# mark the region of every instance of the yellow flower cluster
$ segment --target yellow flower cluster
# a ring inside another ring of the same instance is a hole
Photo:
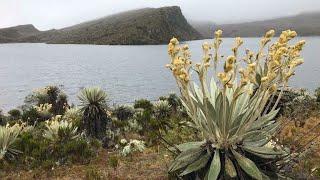
[[[300,53],[305,43],[304,39],[292,46],[288,46],[288,42],[298,35],[295,31],[287,30],[282,32],[277,40],[271,45],[270,45],[266,54],[263,52],[268,43],[271,41],[275,34],[275,30],[268,30],[260,41],[260,49],[256,54],[248,48],[243,59],[246,64],[246,67],[238,69],[239,63],[237,63],[238,49],[245,42],[239,37],[235,38],[235,43],[232,48],[233,55],[227,56],[224,63],[224,71],[219,73],[216,72],[216,66],[219,58],[218,54],[218,50],[222,42],[222,30],[217,30],[212,44],[206,42],[202,45],[203,53],[203,58],[201,62],[196,64],[194,69],[198,74],[203,87],[205,86],[206,73],[210,64],[210,60],[214,59],[214,69],[217,76],[224,88],[225,87],[232,88],[235,82],[237,82],[237,75],[240,74],[240,88],[248,84],[252,84],[257,87],[260,86],[272,92],[276,91],[278,84],[283,83],[285,84],[294,73],[295,68],[303,63],[303,59],[300,57]],[[191,68],[190,53],[188,46],[179,47],[179,42],[176,38],[172,38],[168,46],[168,52],[171,57],[171,63],[166,66],[171,69],[174,75],[178,81],[185,84],[190,81],[189,69]],[[211,51],[213,48],[214,52],[214,57],[213,59]],[[264,61],[259,61],[264,57]]]
[[[176,38],[172,38],[170,41],[170,43],[168,45],[168,53],[171,57],[171,63],[166,65],[166,67],[170,68],[172,71],[175,77],[177,77],[180,82],[184,83],[188,83],[190,79],[190,77],[188,73],[188,71],[192,62],[191,61],[190,59],[191,55],[189,49],[190,48],[186,45],[181,48],[179,46],[179,42]]]
[[[168,51],[169,55],[173,56],[177,53],[178,53],[180,49],[179,50],[178,44],[179,46],[179,42],[176,38],[172,38],[170,41],[170,43],[168,45]]]
[[[255,75],[256,70],[256,66],[257,66],[255,62],[251,62],[253,63],[248,63],[247,67],[244,69],[239,69],[239,73],[241,78],[240,81],[241,86],[244,86],[248,84],[249,83],[256,83],[256,78],[255,80],[256,73]]]
[[[275,34],[275,32],[272,28],[272,30],[270,30],[267,32],[266,32],[265,36],[261,39],[260,44],[261,42],[261,47],[265,47],[267,43],[271,41],[271,38],[273,38]]]
[[[231,55],[227,57],[224,67],[224,72],[220,73],[217,74],[218,79],[219,78],[223,85],[228,85],[226,86],[231,87],[233,86],[232,79],[234,75],[233,69],[234,71],[235,65],[236,57],[232,55]]]
[[[237,56],[237,53],[240,46],[244,43],[242,39],[240,37],[236,37],[235,41],[235,45],[234,46],[232,49],[232,50],[234,54],[234,56]]]
[[[303,59],[299,58],[300,56],[300,52],[305,43],[305,41],[299,41],[296,45],[292,46],[288,46],[288,42],[292,39],[298,35],[295,31],[288,30],[282,32],[277,42],[276,42],[272,45],[271,46],[269,51],[268,68],[268,72],[266,76],[269,82],[275,79],[278,72],[283,75],[284,81],[288,81],[291,76],[294,75],[294,68],[299,65],[303,63]]]
[[[207,42],[205,42],[202,46],[204,57],[203,55],[203,60],[204,64],[208,67],[209,66],[209,62],[211,58],[209,52],[211,48],[210,44]]]
[[[214,60],[216,64],[218,60],[218,50],[222,42],[222,37],[221,39],[223,31],[221,30],[217,30],[218,31],[215,31],[214,35],[214,39],[213,48],[215,49],[215,53]]]
[[[274,81],[279,77],[284,77],[279,81],[287,81],[294,73],[294,68],[299,65],[303,63],[303,59],[299,58],[302,48],[306,41],[299,41],[296,45],[288,47],[288,42],[292,39],[298,35],[295,31],[288,30],[282,32],[278,40],[270,46],[265,63],[268,69],[265,69],[266,73],[259,74],[261,77],[260,82],[268,87],[270,91],[274,91],[277,87]],[[245,85],[250,82],[259,85],[256,78],[257,64],[260,58],[263,57],[263,49],[275,34],[275,30],[269,30],[265,35],[260,42],[260,49],[256,56],[256,58],[254,61],[254,53],[248,49],[246,51],[246,55],[243,60],[247,63],[247,68],[240,70],[239,73],[241,77],[241,85]],[[259,63],[260,69],[261,67]]]
[[[245,63],[249,64],[253,62],[254,52],[249,49],[246,49],[245,53],[245,57],[243,59]]]

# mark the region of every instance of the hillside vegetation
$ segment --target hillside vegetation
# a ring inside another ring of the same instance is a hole
[[[241,23],[227,24],[216,24],[208,22],[193,22],[192,24],[195,29],[199,32],[206,38],[212,38],[214,30],[221,29],[223,30],[223,35],[226,37],[234,37],[238,36],[245,37],[258,37],[264,32],[272,28],[276,30],[279,33],[284,30],[289,29],[294,29],[298,32],[300,36],[313,36],[320,35],[320,12],[313,12],[311,13],[305,13],[293,16],[259,21]]]
[[[26,33],[21,35],[5,35],[1,36],[4,30],[0,30],[0,42],[39,42],[63,44],[108,44],[112,45],[117,44],[123,44],[127,45],[136,44],[163,44],[168,42],[168,40],[174,36],[184,40],[190,40],[201,39],[202,37],[187,21],[183,15],[180,8],[176,6],[171,7],[153,8],[147,8],[129,11],[101,18],[58,30],[52,30],[30,34]],[[11,28],[7,28],[6,31],[15,32],[16,27]],[[11,37],[10,41],[5,40]]]
[[[29,24],[30,25],[22,25],[9,28],[0,29],[0,43],[6,43],[15,42],[18,40],[16,39],[22,38],[27,36],[31,36],[36,34],[40,32],[40,31],[35,28],[34,26]]]

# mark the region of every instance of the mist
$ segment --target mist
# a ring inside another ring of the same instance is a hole
[[[273,18],[293,15],[305,12],[320,11],[320,1],[310,0],[261,0],[257,1],[247,0],[201,0],[203,1],[179,0],[146,1],[140,0],[117,0],[119,1],[109,0],[53,0],[0,0],[0,28],[24,24],[32,24],[41,30],[57,29],[76,24],[86,21],[133,9],[137,9],[147,7],[180,6],[184,15],[188,20],[199,21],[208,21],[216,23],[229,23],[269,19]]]

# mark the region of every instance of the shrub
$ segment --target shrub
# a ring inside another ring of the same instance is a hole
[[[318,87],[315,91],[316,100],[319,104],[320,102],[320,87]]]
[[[180,107],[182,106],[180,98],[176,95],[177,94],[172,93],[168,96],[167,100],[169,104],[172,108],[174,112],[177,112]]]
[[[90,142],[90,144],[93,148],[98,149],[102,147],[102,142],[97,139],[91,139]]]
[[[122,120],[120,121],[128,120],[132,118],[134,114],[134,110],[131,106],[123,105],[121,106],[120,106],[116,108],[115,109],[113,112],[113,113],[117,119]]]
[[[128,130],[132,132],[138,132],[142,130],[143,129],[142,127],[134,117],[132,120],[131,118],[128,122],[128,128],[129,128]]]
[[[146,130],[147,131],[149,127],[152,116],[152,112],[148,110],[144,110],[139,112],[138,111],[135,115],[135,118],[136,120],[142,128],[142,130]],[[144,131],[141,132],[144,133]]]
[[[141,100],[136,100],[134,104],[134,108],[136,109],[141,108],[145,110],[152,111],[153,105],[149,100],[145,99],[139,99]]]
[[[33,93],[29,95],[25,98],[25,102],[26,106],[30,108],[30,106],[38,106],[42,104],[52,104],[52,109],[51,107],[50,112],[54,115],[63,115],[65,111],[66,108],[69,107],[67,100],[67,96],[56,86],[45,86],[47,87],[36,89]]]
[[[67,141],[58,141],[55,143],[49,140],[42,137],[43,133],[42,130],[36,127],[33,131],[23,132],[18,138],[14,145],[14,147],[22,152],[22,154],[18,162],[25,167],[34,168],[46,166],[50,168],[56,165],[71,163],[87,163],[95,154],[94,150],[91,146],[85,139],[81,138],[71,139]]]
[[[85,163],[91,160],[89,159],[94,156],[96,154],[86,139],[82,138],[77,138],[79,139],[75,139],[65,142],[67,143],[63,143],[57,144],[59,145],[55,147],[57,153],[57,157],[59,157],[59,159],[63,159],[66,158],[71,162],[76,162]]]
[[[319,107],[319,105],[316,101],[316,99],[305,90],[302,89],[297,91],[292,90],[288,90],[285,94],[291,94],[291,96],[287,97],[287,101],[279,101],[284,104],[283,105],[283,115],[292,119],[298,123],[302,124],[303,125],[305,120],[309,118],[312,114],[312,112],[316,111]]]
[[[25,122],[29,124],[34,124],[40,119],[40,115],[36,109],[37,108],[32,107],[31,108],[25,109],[22,114],[22,120]]]
[[[65,93],[61,92],[58,95],[58,96],[55,102],[56,102],[53,107],[53,114],[58,115],[63,115],[65,112],[67,108],[68,110],[69,106],[67,96]]]
[[[121,133],[120,129],[116,129],[110,130],[112,129],[107,129],[106,133],[106,137],[109,141],[107,145],[103,145],[106,147],[113,147],[114,144],[115,146],[114,142],[117,142],[120,137],[120,133]]]
[[[171,105],[169,105],[168,101],[160,100],[155,103],[154,104],[154,115],[156,119],[165,119],[169,117],[171,113]]]
[[[43,140],[42,136],[42,132],[38,129],[33,130],[35,131],[22,132],[19,136],[17,140],[14,145],[14,146],[22,152],[23,152],[23,155],[30,155],[33,157],[37,157],[37,158],[39,157],[35,155],[35,151],[33,150],[39,149],[39,146]],[[44,145],[47,146],[47,145],[48,144]]]
[[[218,29],[215,33],[214,44],[204,43],[202,47],[204,54],[201,62],[192,67],[188,45],[179,48],[179,41],[174,38],[170,40],[168,51],[171,58],[171,63],[167,65],[172,71],[181,92],[182,102],[193,122],[194,127],[198,129],[202,134],[203,141],[186,143],[176,146],[178,155],[169,168],[169,173],[188,178],[207,178],[211,180],[231,178],[248,179],[270,179],[277,178],[277,164],[278,158],[284,158],[287,152],[277,144],[269,146],[271,139],[277,132],[280,122],[275,122],[274,118],[280,109],[276,109],[284,89],[297,66],[303,63],[300,52],[306,41],[299,41],[295,46],[289,46],[287,42],[296,36],[296,32],[288,30],[282,32],[279,39],[268,48],[268,52],[264,55],[264,49],[275,33],[273,30],[267,32],[260,42],[260,47],[257,53],[247,50],[244,60],[245,68],[239,70],[238,49],[243,43],[242,38],[236,38],[236,42],[232,49],[233,55],[227,57],[223,67],[223,72],[217,73],[217,67],[220,60],[218,49],[222,42],[221,36],[222,31]],[[190,83],[191,79],[189,71],[193,68],[199,76],[200,87],[195,83]],[[269,110],[270,98],[275,93],[278,86],[283,86],[274,105]],[[211,80],[209,89],[207,81],[208,70],[211,66],[215,75]],[[218,85],[214,77],[219,79]]]
[[[50,152],[49,147],[49,143],[42,136],[42,131],[36,128],[34,131],[24,132],[21,133],[14,144],[15,148],[22,152],[21,156],[19,156],[18,160],[18,164],[24,165],[24,166],[33,168],[41,166],[46,161],[47,164],[52,164],[48,162],[50,161],[54,162],[52,155],[52,152]]]
[[[82,115],[82,127],[86,130],[87,136],[95,138],[102,139],[105,137],[106,133],[106,127],[109,119],[107,116],[106,110],[107,106],[106,101],[107,96],[105,92],[99,88],[94,87],[92,88],[86,88],[82,90],[78,96],[80,100],[81,104],[80,103]]]
[[[7,120],[5,116],[3,114],[1,109],[0,111],[0,126],[3,126],[7,124]]]
[[[112,121],[113,129],[119,129],[124,130],[124,129],[128,124],[128,122],[126,121],[122,121],[115,118],[113,118]]]
[[[51,112],[52,108],[52,104],[44,103],[46,104],[41,104],[38,106],[34,106],[35,110],[36,109],[41,120],[42,121],[50,119],[53,115]]]
[[[16,120],[21,118],[21,111],[17,109],[13,109],[9,111],[8,112],[9,116],[10,114],[11,119]]]

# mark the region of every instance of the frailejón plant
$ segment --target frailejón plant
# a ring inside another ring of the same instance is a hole
[[[279,38],[272,44],[268,45],[275,33],[275,30],[269,30],[261,40],[258,53],[247,49],[244,57],[239,57],[238,49],[244,42],[238,36],[232,49],[232,55],[226,57],[221,55],[218,50],[222,42],[222,30],[217,30],[212,43],[204,43],[202,47],[203,51],[203,57],[200,63],[192,64],[188,45],[180,46],[176,38],[171,39],[167,49],[172,61],[167,66],[171,70],[180,90],[182,102],[192,120],[194,125],[203,134],[203,142],[189,142],[175,146],[179,153],[169,168],[169,173],[182,177],[196,177],[209,180],[233,178],[244,179],[269,179],[277,178],[277,160],[287,155],[285,150],[271,141],[278,129],[280,122],[276,122],[274,118],[279,110],[277,106],[284,89],[287,85],[289,78],[293,75],[297,66],[303,63],[300,53],[306,41],[300,41],[293,45],[289,45],[289,41],[297,35],[295,31],[288,30],[282,32]],[[199,86],[192,80],[191,71],[197,73]],[[275,95],[277,95],[276,103],[270,104]],[[219,63],[223,64],[223,70],[219,72]],[[209,83],[208,74],[214,74]],[[277,91],[279,87],[281,91]]]
[[[78,127],[74,126],[73,123],[66,120],[62,120],[62,117],[59,114],[52,118],[52,119],[45,122],[46,129],[44,130],[43,137],[49,140],[54,143],[59,142],[65,142],[76,138],[80,136],[78,135],[77,131]]]
[[[20,151],[16,149],[12,146],[15,141],[22,130],[23,126],[18,124],[12,125],[14,126],[9,126],[9,124],[5,125],[7,126],[0,126],[0,161],[4,159],[5,158],[10,159],[20,153]]]
[[[82,90],[78,96],[79,99],[81,104],[80,105],[80,109],[82,113],[82,126],[86,131],[87,135],[94,138],[102,139],[105,137],[106,133],[106,128],[108,119],[106,109],[107,106],[106,103],[107,94],[101,89],[97,87],[92,87],[90,88],[86,88]]]

